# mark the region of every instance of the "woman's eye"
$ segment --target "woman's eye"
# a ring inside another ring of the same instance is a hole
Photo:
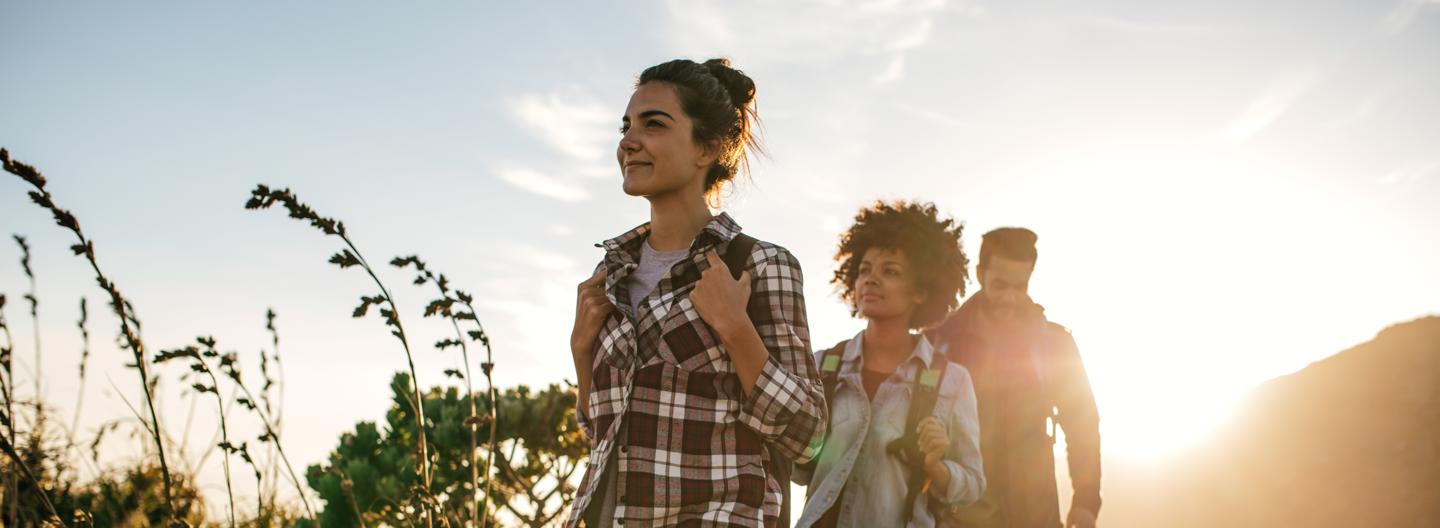
[[[651,120],[647,122],[647,126],[654,128],[664,128],[664,124],[656,120]]]
[[[628,124],[623,124],[619,127],[619,131],[622,135],[623,134],[627,133],[629,129],[630,128]]]

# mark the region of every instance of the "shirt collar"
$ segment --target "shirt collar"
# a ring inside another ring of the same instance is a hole
[[[611,252],[626,250],[622,252],[638,254],[640,245],[648,236],[651,228],[650,223],[646,222],[616,237],[601,242],[595,245]],[[740,233],[742,228],[728,213],[722,212],[715,215],[704,227],[700,236],[697,236],[697,242],[707,233],[716,239],[717,243],[727,243]]]
[[[863,329],[847,342],[846,347],[842,355],[842,363],[841,367],[842,373],[860,373],[860,363],[863,350],[863,339],[865,331]],[[929,369],[934,362],[937,351],[923,334],[919,334],[916,344],[910,355],[901,365],[905,365],[917,361],[924,369]]]

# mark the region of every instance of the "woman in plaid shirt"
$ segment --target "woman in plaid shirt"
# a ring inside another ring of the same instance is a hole
[[[741,228],[726,214],[713,214],[709,206],[721,185],[733,179],[756,145],[751,126],[754,119],[754,82],[721,58],[700,63],[676,59],[644,70],[623,117],[617,154],[626,195],[645,197],[651,204],[650,222],[600,244],[606,253],[593,276],[579,285],[571,345],[579,386],[578,420],[592,442],[591,456],[567,526],[778,526],[789,522],[781,517],[782,495],[790,464],[807,462],[815,453],[828,422],[818,372],[811,356],[800,265],[786,249],[761,240],[752,243],[737,281],[723,259]]]

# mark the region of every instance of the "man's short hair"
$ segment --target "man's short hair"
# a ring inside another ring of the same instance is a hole
[[[1035,246],[1039,236],[1029,229],[1018,227],[1003,227],[991,231],[983,235],[980,251],[978,268],[986,268],[989,264],[992,256],[1000,256],[1007,259],[1030,263],[1033,267],[1039,257]]]

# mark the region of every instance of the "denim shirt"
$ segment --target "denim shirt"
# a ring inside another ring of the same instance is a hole
[[[831,405],[831,420],[828,434],[812,474],[797,467],[795,482],[808,485],[806,505],[796,527],[808,527],[818,521],[840,498],[838,527],[899,526],[903,523],[909,471],[897,456],[886,453],[885,446],[903,435],[915,376],[936,361],[946,361],[946,370],[934,410],[949,435],[950,447],[943,460],[952,480],[944,493],[934,484],[927,493],[946,506],[962,506],[976,501],[984,489],[985,481],[979,445],[979,428],[974,391],[969,372],[962,366],[948,362],[922,335],[910,357],[878,388],[873,401],[869,399],[860,381],[863,370],[863,330],[849,341],[844,352]],[[915,502],[910,526],[931,527],[937,523],[923,499]],[[816,362],[822,361],[823,351],[817,353]]]

